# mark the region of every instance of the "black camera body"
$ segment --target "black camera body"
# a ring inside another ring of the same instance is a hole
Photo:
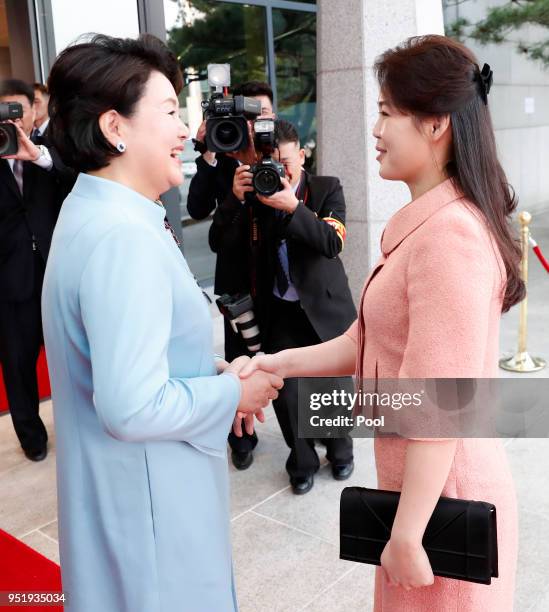
[[[249,146],[248,127],[248,120],[257,118],[261,113],[261,102],[255,99],[239,95],[233,97],[224,95],[220,93],[214,93],[210,99],[202,103],[206,125],[206,142],[207,150],[218,153],[236,152],[245,149]]]
[[[18,139],[16,127],[12,124],[3,122],[16,119],[23,117],[23,109],[21,104],[16,102],[5,102],[0,104],[0,156],[16,155],[18,148]]]
[[[284,165],[272,159],[272,155],[277,146],[277,141],[275,129],[275,121],[272,119],[257,119],[254,123],[254,143],[256,150],[262,154],[261,161],[253,165],[250,170],[253,176],[252,181],[253,186],[256,193],[266,197],[270,197],[282,189],[281,178],[285,177]]]
[[[269,157],[265,157],[259,162],[253,165],[250,170],[253,175],[252,182],[255,192],[260,195],[267,197],[271,196],[283,189],[280,179],[285,177],[284,165]]]

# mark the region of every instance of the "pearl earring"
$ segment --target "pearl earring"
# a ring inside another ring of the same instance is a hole
[[[120,141],[116,144],[116,148],[120,153],[124,153],[126,150],[126,146],[124,142]]]

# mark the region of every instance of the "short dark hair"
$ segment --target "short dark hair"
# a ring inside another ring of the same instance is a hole
[[[34,91],[31,85],[19,79],[5,79],[0,82],[0,96],[19,95],[26,96],[32,106],[34,102]]]
[[[249,81],[236,86],[233,91],[233,95],[242,95],[248,97],[261,96],[259,95],[267,96],[272,104],[274,99],[273,95],[273,91],[269,84],[265,82],[255,81]]]
[[[39,91],[44,95],[48,96],[49,94],[48,89],[46,85],[38,82],[34,82],[33,85],[34,92]]]
[[[295,126],[290,122],[286,120],[282,119],[277,119],[275,122],[275,128],[278,144],[296,143],[299,147],[300,142],[299,135]]]
[[[165,75],[179,94],[183,83],[180,67],[174,54],[157,38],[149,34],[142,34],[136,39],[125,39],[95,34],[89,41],[70,46],[61,52],[53,66],[48,81],[50,96],[48,108],[50,117],[49,136],[64,163],[78,171],[85,172],[102,168],[108,165],[111,158],[121,153],[105,139],[99,125],[99,117],[112,108],[125,117],[130,117],[135,111],[135,106],[142,96],[152,71],[157,71]]]

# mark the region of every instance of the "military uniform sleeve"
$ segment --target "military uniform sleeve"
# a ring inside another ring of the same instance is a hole
[[[299,204],[294,212],[289,218],[285,227],[284,238],[295,240],[305,244],[319,253],[329,258],[335,258],[343,249],[346,235],[345,222],[345,201],[341,184],[338,179],[332,178],[329,184],[329,191],[321,208],[317,214],[303,204]]]

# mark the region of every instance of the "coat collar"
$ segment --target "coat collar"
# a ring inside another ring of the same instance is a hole
[[[386,258],[405,238],[419,227],[436,212],[449,203],[464,197],[454,185],[452,179],[449,178],[411,202],[396,212],[387,223],[381,239],[381,251]]]
[[[97,201],[108,207],[114,206],[119,209],[123,209],[128,215],[134,218],[138,217],[154,225],[164,227],[164,218],[166,213],[164,207],[149,199],[128,187],[114,181],[84,173],[80,173],[70,195]]]

